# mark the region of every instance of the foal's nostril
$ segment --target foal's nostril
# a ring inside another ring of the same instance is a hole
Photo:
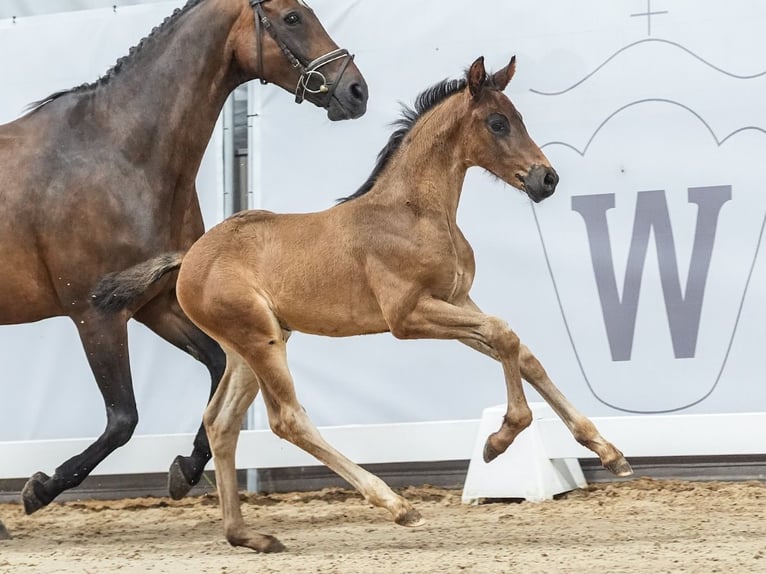
[[[366,101],[367,95],[367,91],[364,85],[360,83],[353,83],[350,87],[350,92],[353,98],[359,101]]]
[[[544,178],[544,185],[547,187],[554,187],[557,185],[559,178],[555,171],[551,171],[553,170],[547,172]]]
[[[559,180],[558,174],[552,169],[547,169],[543,179],[543,192],[545,193],[546,197],[551,195],[554,193]]]

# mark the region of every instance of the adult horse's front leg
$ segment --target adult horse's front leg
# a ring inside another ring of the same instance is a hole
[[[593,423],[573,406],[551,380],[542,365],[526,346],[520,345],[519,359],[520,369],[522,378],[531,384],[560,417],[578,442],[598,455],[604,467],[617,476],[628,476],[632,474],[632,469],[620,450],[602,437]],[[497,360],[500,360],[494,350],[474,340],[460,340],[467,345]],[[469,308],[479,311],[478,306],[469,298],[466,304]],[[485,448],[485,458],[488,453]]]
[[[61,464],[50,477],[42,472],[35,473],[26,484],[22,492],[22,497],[26,513],[30,514],[47,505],[61,492],[79,485],[102,460],[129,440],[138,422],[138,417],[131,377],[128,352],[126,319],[121,315],[104,315],[98,312],[91,311],[74,318],[89,363],[105,403],[107,419],[106,428],[100,437],[84,451]]]
[[[204,364],[207,368],[211,376],[210,399],[214,395],[223,375],[226,365],[226,357],[220,346],[191,322],[181,309],[173,291],[160,295],[136,313],[135,318],[164,339]],[[206,465],[212,457],[211,449],[204,427],[201,423],[195,438],[191,455],[187,456],[178,455],[173,461],[169,470],[168,483],[169,494],[175,500],[181,499],[200,481]]]

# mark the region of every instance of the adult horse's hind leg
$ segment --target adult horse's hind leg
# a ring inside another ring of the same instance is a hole
[[[214,395],[223,375],[226,365],[226,356],[218,344],[194,325],[182,311],[173,292],[169,292],[159,296],[136,313],[135,318],[161,337],[207,366],[211,378],[210,399]],[[168,479],[169,496],[177,500],[183,498],[200,480],[206,466],[212,455],[205,427],[201,423],[195,438],[191,456],[178,455],[171,464]]]
[[[104,315],[97,312],[90,312],[74,318],[89,363],[105,403],[107,419],[106,428],[100,437],[84,451],[61,464],[50,477],[40,471],[29,479],[21,493],[26,513],[30,514],[48,504],[61,492],[79,485],[100,462],[116,449],[126,443],[132,435],[138,421],[138,417],[131,377],[128,353],[126,320],[120,315]]]

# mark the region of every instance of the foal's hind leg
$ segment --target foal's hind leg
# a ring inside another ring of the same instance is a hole
[[[58,467],[51,478],[42,472],[36,473],[26,484],[22,492],[22,497],[26,513],[30,514],[48,504],[61,492],[79,485],[100,462],[116,449],[126,443],[133,434],[138,418],[129,365],[126,322],[124,318],[116,315],[105,316],[95,312],[89,312],[75,320],[86,355],[105,403],[107,419],[106,429],[100,437],[83,452],[71,458]]]
[[[142,323],[164,339],[204,364],[207,368],[211,377],[210,399],[214,395],[223,375],[226,364],[225,354],[218,344],[193,324],[182,311],[173,291],[161,295],[146,305],[135,315],[135,319]],[[212,456],[210,447],[204,426],[201,424],[196,435],[191,456],[177,456],[171,465],[168,478],[168,487],[171,498],[178,500],[182,498],[200,481],[206,465]]]
[[[233,351],[228,351],[227,356],[226,369],[218,389],[207,407],[204,417],[215,459],[215,471],[226,539],[234,546],[244,546],[260,552],[280,552],[285,548],[277,539],[269,535],[250,531],[246,526],[241,512],[235,463],[236,447],[243,417],[259,391],[259,383],[255,375],[242,358]]]
[[[622,453],[611,443],[605,440],[600,434],[593,423],[586,417],[577,411],[550,379],[542,365],[526,346],[521,344],[519,354],[519,361],[521,376],[535,388],[568,427],[577,441],[597,454],[605,468],[618,476],[627,476],[632,474],[632,470]],[[460,340],[465,344],[499,361],[499,358],[493,349],[476,340]],[[466,305],[475,310],[480,310],[470,298]],[[490,452],[496,456],[501,453]]]
[[[328,444],[313,425],[297,400],[292,379],[286,364],[286,340],[278,323],[265,301],[257,300],[228,306],[236,311],[231,317],[216,315],[217,326],[227,332],[215,332],[216,338],[243,358],[255,374],[248,384],[242,383],[244,378],[235,379],[219,390],[205,415],[205,424],[210,432],[220,489],[225,476],[228,486],[225,507],[233,518],[226,522],[227,538],[231,544],[251,547],[252,535],[242,530],[241,517],[232,513],[238,502],[234,500],[236,486],[233,455],[242,417],[255,394],[253,387],[257,381],[264,398],[272,430],[280,437],[290,441],[315,457],[349,482],[372,504],[389,510],[397,523],[408,526],[416,526],[423,523],[419,513],[404,499],[393,492],[382,480],[359,467]],[[218,475],[218,469],[224,467],[220,456],[225,456],[227,475]],[[228,406],[224,408],[216,407],[220,403]]]

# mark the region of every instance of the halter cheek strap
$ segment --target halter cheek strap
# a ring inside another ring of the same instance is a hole
[[[305,67],[280,37],[276,30],[263,11],[262,4],[265,0],[250,0],[250,4],[254,10],[256,34],[258,46],[258,75],[261,84],[265,85],[269,82],[263,78],[264,67],[263,62],[263,28],[267,31],[279,47],[292,66],[301,72],[295,91],[296,103],[300,103],[305,99],[307,94],[327,94],[325,109],[329,106],[331,99],[339,82],[346,70],[349,64],[355,58],[345,49],[336,49],[310,62]],[[329,82],[326,77],[319,69],[324,66],[341,59],[345,59],[335,82]],[[319,84],[316,88],[311,84]]]

